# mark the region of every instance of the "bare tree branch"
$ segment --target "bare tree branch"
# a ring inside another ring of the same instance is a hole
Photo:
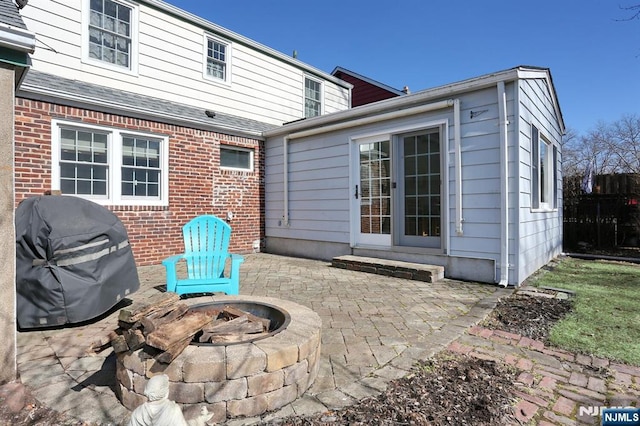
[[[619,6],[620,9],[627,11],[631,13],[631,15],[626,18],[618,19],[615,20],[618,21],[629,21],[633,20],[640,19],[640,4],[636,5],[628,6]]]

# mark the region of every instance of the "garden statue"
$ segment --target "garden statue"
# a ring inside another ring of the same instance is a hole
[[[145,386],[144,393],[148,401],[135,409],[131,416],[128,426],[204,426],[212,416],[208,411],[206,407],[202,407],[200,416],[187,422],[184,417],[180,407],[177,403],[168,399],[169,391],[169,381],[167,375],[163,374],[152,377]]]

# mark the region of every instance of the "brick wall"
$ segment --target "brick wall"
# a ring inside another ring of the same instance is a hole
[[[231,222],[232,236],[230,250],[236,253],[252,253],[254,241],[264,241],[264,193],[262,185],[264,170],[264,143],[257,140],[93,111],[19,98],[16,100],[15,127],[15,177],[16,205],[26,197],[40,195],[51,189],[51,119],[69,120],[117,128],[165,135],[169,135],[169,207],[121,206],[106,206],[116,214],[126,227],[136,261],[139,266],[159,263],[164,257],[182,252],[181,228],[189,219],[202,214],[212,214],[225,219],[229,211],[234,215]],[[219,168],[220,144],[254,149],[254,172],[223,170]]]

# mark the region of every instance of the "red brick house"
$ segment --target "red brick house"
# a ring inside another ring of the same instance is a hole
[[[36,33],[40,43],[32,57],[32,66],[15,98],[15,204],[27,197],[52,192],[84,197],[113,210],[126,226],[138,266],[155,263],[182,250],[181,226],[196,215],[211,214],[228,219],[233,229],[231,250],[241,253],[259,250],[264,238],[264,131],[288,122],[349,108],[351,85],[324,72],[160,0],[116,0],[56,2],[33,0],[20,12],[28,29]]]

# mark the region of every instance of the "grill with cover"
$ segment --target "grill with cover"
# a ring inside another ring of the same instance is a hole
[[[125,297],[139,289],[139,278],[125,227],[111,211],[93,202],[72,196],[47,195],[28,198],[21,202],[16,210],[16,267],[17,321],[20,328],[46,327],[86,321],[103,314]]]

